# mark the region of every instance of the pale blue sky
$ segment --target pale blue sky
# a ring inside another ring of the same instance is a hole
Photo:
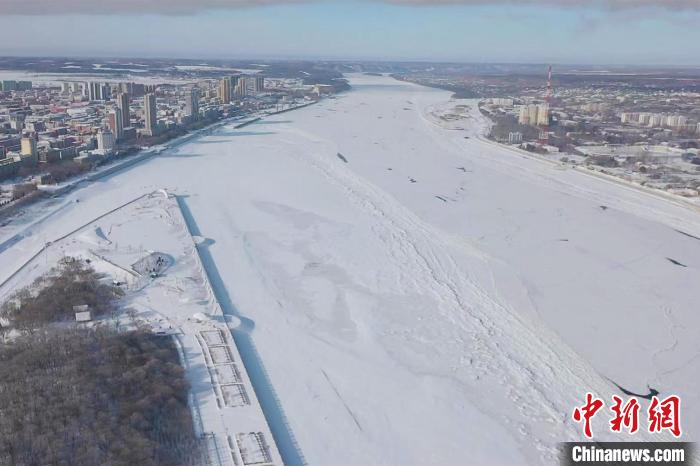
[[[541,6],[481,6],[467,5],[411,6],[363,1],[327,1],[315,3],[302,3],[203,11],[188,16],[123,14],[97,15],[0,15],[0,27],[4,38],[0,44],[0,55],[34,55],[235,58],[406,59],[494,62],[524,62],[666,64],[700,65],[700,11],[673,12],[666,9],[608,9]]]

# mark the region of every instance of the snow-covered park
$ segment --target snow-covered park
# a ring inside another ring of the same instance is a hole
[[[178,248],[189,235],[198,243],[202,265],[221,311],[239,322],[233,334],[243,359],[256,360],[249,379],[265,383],[254,388],[286,465],[433,465],[456,464],[529,465],[556,464],[557,442],[582,440],[581,428],[570,416],[589,390],[608,400],[622,388],[645,393],[648,387],[682,396],[684,439],[694,440],[700,429],[700,314],[700,211],[682,202],[527,156],[482,139],[487,124],[472,101],[450,101],[450,93],[376,76],[354,75],[351,91],[307,108],[267,118],[239,130],[227,125],[124,170],[32,207],[0,231],[0,298],[51,264],[48,259],[14,273],[47,245],[71,234],[87,249],[118,249],[114,243],[134,245],[109,261],[127,268],[152,251],[174,257],[164,275],[178,274]],[[141,225],[120,239],[118,221],[83,228],[107,213],[162,188],[176,195],[188,231],[176,225],[164,232],[161,208],[152,208],[152,215],[134,215]],[[161,296],[189,317],[201,298],[164,287]],[[625,440],[609,432],[606,417],[593,422],[596,440]],[[238,440],[256,457],[257,437],[246,436]],[[215,392],[234,404],[241,394]],[[226,358],[225,351],[206,352],[208,358]],[[653,437],[638,433],[635,441]]]
[[[206,448],[211,463],[220,466],[243,466],[255,463],[262,465],[281,464],[281,459],[245,365],[231,334],[231,329],[241,328],[240,321],[234,316],[224,316],[199,255],[201,246],[191,234],[177,199],[164,190],[159,190],[137,197],[116,209],[110,209],[61,238],[53,238],[45,248],[17,271],[0,289],[2,299],[12,290],[35,279],[63,257],[78,258],[86,262],[126,293],[121,303],[124,310],[96,320],[86,325],[100,323],[125,329],[146,325],[159,336],[174,339],[191,388],[188,402],[197,435],[206,438]],[[261,461],[245,461],[251,453],[251,437],[258,448],[252,454]]]

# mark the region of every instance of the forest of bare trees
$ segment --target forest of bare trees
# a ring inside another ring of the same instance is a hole
[[[68,257],[61,260],[58,265],[49,272],[36,279],[32,285],[19,290],[4,303],[0,310],[0,315],[6,318],[18,329],[28,333],[48,323],[75,319],[73,306],[88,305],[94,316],[99,317],[115,310],[116,300],[124,294],[121,289],[109,283],[105,283],[104,276],[98,273],[86,262],[75,258]]]
[[[2,306],[5,336],[0,343],[0,464],[10,466],[81,465],[199,466],[204,463],[204,449],[193,428],[193,421],[188,404],[188,384],[172,337],[155,335],[142,325],[136,330],[122,331],[109,320],[102,323],[76,324],[72,315],[72,305],[89,304],[97,315],[114,314],[118,311],[119,290],[108,283],[85,262],[66,258],[53,270],[16,294]]]
[[[172,340],[141,331],[119,333],[104,327],[96,328],[44,329],[16,339],[0,347],[0,464],[7,465],[199,465],[201,454],[187,403],[187,384]]]
[[[539,129],[532,126],[519,124],[517,119],[511,115],[504,115],[490,114],[486,114],[494,123],[491,129],[489,136],[499,141],[508,140],[508,136],[510,132],[519,132],[522,134],[525,141],[529,141],[536,140],[539,135]]]

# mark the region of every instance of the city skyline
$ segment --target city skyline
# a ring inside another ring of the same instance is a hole
[[[629,2],[597,2],[592,6],[582,6],[574,2],[536,2],[504,8],[502,2],[489,6],[479,2],[431,3],[350,1],[255,4],[240,8],[224,8],[220,2],[208,2],[189,11],[163,11],[151,6],[140,11],[128,2],[99,14],[89,9],[78,10],[75,1],[58,5],[68,5],[60,14],[49,8],[45,14],[32,10],[33,2],[25,2],[27,15],[11,2],[1,6],[0,26],[11,37],[22,37],[22,41],[12,41],[0,46],[0,55],[100,57],[224,58],[441,61],[472,62],[661,65],[700,65],[690,44],[700,42],[700,31],[691,26],[700,18],[700,11],[688,2],[672,2],[663,7],[647,6],[652,2],[632,2],[636,7],[625,7]],[[125,21],[130,34],[123,34]]]

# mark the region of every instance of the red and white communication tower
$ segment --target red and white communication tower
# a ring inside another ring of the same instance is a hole
[[[538,115],[538,125],[540,130],[539,139],[539,144],[547,144],[549,135],[549,126],[551,102],[553,97],[552,74],[551,64],[548,68],[547,84],[544,101],[545,101],[541,109],[541,116]]]

